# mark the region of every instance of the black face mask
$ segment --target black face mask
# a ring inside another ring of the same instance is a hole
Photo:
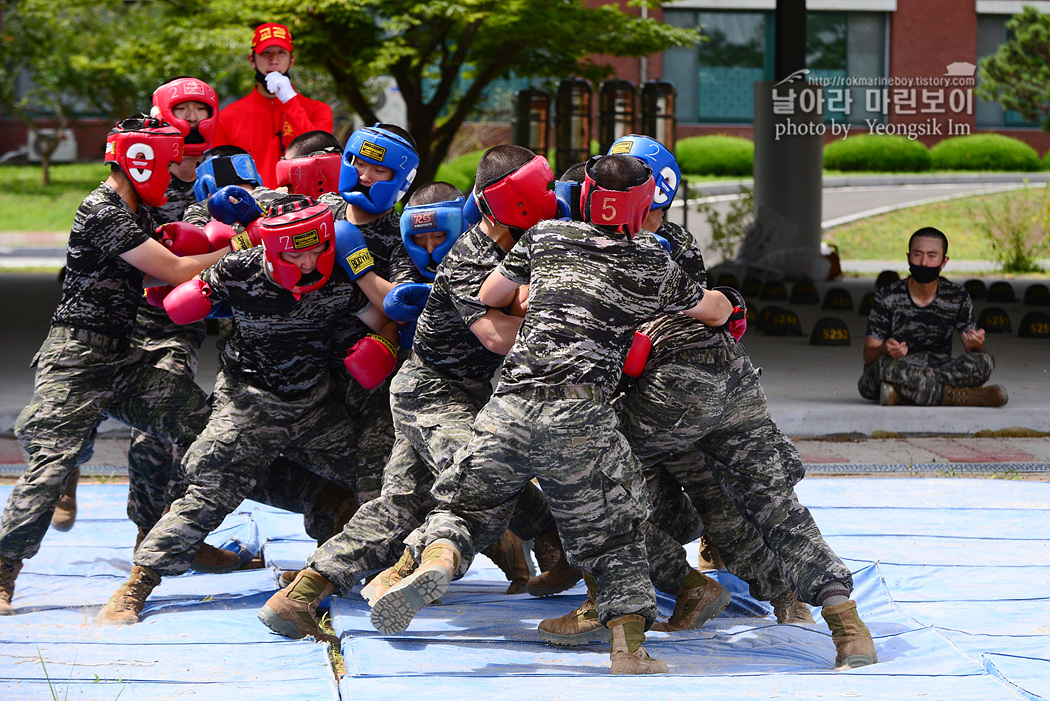
[[[255,67],[255,81],[259,84],[264,88],[266,88],[266,82],[265,80],[266,74],[264,74]],[[290,70],[282,74],[290,78]]]
[[[913,264],[909,264],[909,270],[911,275],[918,284],[927,284],[933,282],[938,278],[940,271],[940,266],[924,266]]]

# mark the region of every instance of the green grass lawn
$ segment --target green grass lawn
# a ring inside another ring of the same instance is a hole
[[[50,168],[51,184],[45,188],[42,184],[42,169],[38,166],[0,166],[0,231],[25,231],[36,232],[69,231],[75,212],[84,197],[108,176],[110,167],[100,164],[67,164],[55,165]]]

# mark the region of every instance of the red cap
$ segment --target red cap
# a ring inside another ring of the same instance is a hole
[[[252,51],[257,54],[262,52],[267,48],[273,46],[278,46],[290,52],[293,50],[291,31],[284,25],[276,23],[265,23],[258,26],[255,30],[252,42]]]

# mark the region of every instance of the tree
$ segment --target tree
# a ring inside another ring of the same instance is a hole
[[[611,68],[590,58],[594,55],[641,56],[660,52],[670,47],[698,43],[700,33],[633,16],[612,5],[590,8],[581,0],[432,0],[424,3],[401,0],[320,0],[305,6],[298,0],[250,0],[248,11],[243,1],[238,4],[239,16],[251,15],[259,21],[285,21],[293,31],[297,62],[321,68],[331,75],[337,94],[368,124],[376,121],[368,80],[385,75],[393,76],[407,105],[408,126],[420,151],[419,183],[431,179],[448,152],[458,130],[481,102],[495,81],[516,76],[532,78],[564,78],[575,74],[597,81],[610,75]]]
[[[172,77],[191,74],[211,82],[216,88],[241,89],[234,61],[245,56],[244,43],[231,43],[242,38],[228,27],[204,28],[197,22],[206,5],[200,0],[175,0],[129,3],[122,0],[66,0],[57,12],[53,0],[4,0],[0,41],[5,49],[0,60],[0,104],[43,140],[43,183],[48,185],[50,159],[60,141],[48,137],[74,125],[77,120],[90,116],[115,121],[150,109],[152,90]]]
[[[1011,18],[1006,24],[1010,37],[995,54],[982,60],[976,94],[983,99],[999,102],[1004,109],[1017,111],[1027,119],[1041,122],[1044,130],[1050,130],[1050,15],[1044,14],[1032,6],[1025,6],[1021,13]]]

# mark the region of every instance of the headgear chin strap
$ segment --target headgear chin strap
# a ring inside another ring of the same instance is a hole
[[[623,154],[634,156],[647,164],[652,169],[656,188],[651,209],[665,209],[670,207],[681,180],[680,168],[674,156],[663,144],[648,136],[631,134],[620,138],[611,145],[608,155]]]
[[[203,156],[206,150],[211,146],[218,122],[219,103],[215,90],[206,82],[193,78],[177,78],[157,88],[152,97],[154,107],[160,117],[177,128],[184,136],[184,155],[195,158]],[[209,116],[192,127],[189,122],[174,115],[174,107],[186,101],[196,101],[206,105],[209,111]]]
[[[654,179],[650,167],[643,162],[646,172],[646,176],[625,191],[605,189],[596,183],[594,167],[603,156],[596,156],[588,159],[581,196],[581,212],[584,220],[595,225],[615,227],[618,232],[627,234],[631,239],[643,228],[643,224],[649,213],[655,189]]]
[[[248,183],[256,187],[262,186],[262,179],[250,154],[236,154],[232,156],[217,156],[208,158],[196,167],[196,180],[194,184],[194,193],[198,202],[204,201],[219,189],[227,185],[237,185]]]
[[[348,203],[372,214],[381,214],[391,209],[407,192],[414,180],[419,163],[418,154],[408,141],[389,131],[379,128],[377,123],[376,127],[358,129],[351,134],[343,154],[343,162],[339,180],[339,192]],[[359,174],[353,162],[359,158],[372,164],[392,168],[395,177],[388,181],[378,181],[367,187],[359,186]]]
[[[558,210],[557,198],[551,186],[555,176],[546,157],[537,156],[526,163],[494,179],[475,188],[474,193],[480,211],[498,223],[511,229],[527,230],[542,220],[556,218]]]
[[[277,162],[276,169],[277,186],[289,186],[291,192],[317,198],[323,193],[336,191],[339,184],[342,159],[337,149],[316,152],[302,157],[281,159]]]
[[[298,296],[316,290],[325,284],[331,276],[335,262],[334,219],[328,206],[310,201],[277,206],[274,215],[260,218],[260,232],[264,248],[267,270],[277,284]],[[320,278],[302,286],[303,274],[299,267],[281,259],[281,253],[295,253],[312,250],[320,247],[326,247],[317,260],[316,271]]]
[[[117,123],[107,136],[104,163],[117,165],[132,186],[140,200],[149,206],[160,206],[167,202],[166,192],[171,180],[169,165],[182,162],[183,137],[180,131],[162,120],[144,116],[130,118]]]
[[[460,197],[455,200],[423,205],[405,207],[400,219],[400,226],[402,241],[410,257],[423,276],[431,280],[435,278],[437,266],[462,234],[469,227],[463,212],[465,197]],[[414,242],[413,236],[433,232],[444,232],[446,239],[431,252]]]

